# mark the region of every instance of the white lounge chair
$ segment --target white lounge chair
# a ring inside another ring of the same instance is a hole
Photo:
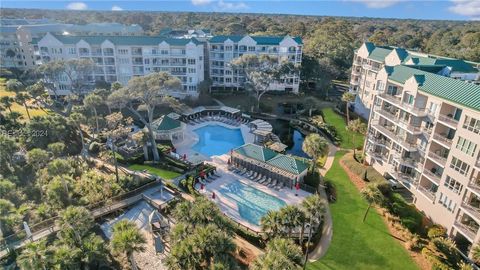
[[[269,178],[266,182],[262,183],[263,185],[268,186],[272,181],[273,180]]]
[[[251,179],[255,182],[256,182],[262,178],[262,174],[258,173],[260,174],[256,175],[258,176],[253,179]]]
[[[263,175],[263,176],[255,181],[256,182],[258,182],[265,181],[266,177],[266,176]]]
[[[270,188],[274,187],[277,183],[277,179],[273,180],[270,184],[268,184],[269,189]]]
[[[258,174],[259,173],[255,172],[248,178],[252,180],[258,176]]]
[[[258,182],[258,183],[262,184],[265,183],[265,182],[270,180],[272,178],[267,178],[269,179],[264,179]]]

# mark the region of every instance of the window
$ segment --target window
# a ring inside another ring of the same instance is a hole
[[[119,65],[120,64],[129,64],[129,59],[127,58],[118,58]]]
[[[450,166],[450,168],[452,168],[457,171],[463,175],[465,175],[468,173],[469,169],[470,166],[466,163],[455,157],[453,157]]]
[[[473,156],[476,149],[476,144],[470,141],[459,136],[456,146],[456,148],[467,154],[471,156]]]
[[[188,73],[195,73],[195,69],[193,68],[189,68],[188,71]]]
[[[454,202],[442,193],[440,193],[439,202],[440,204],[446,208],[451,212],[454,212],[456,205],[456,203]]]
[[[125,55],[128,54],[128,49],[118,49],[118,53],[121,54]]]
[[[255,46],[249,46],[248,49],[248,51],[255,51]]]
[[[68,53],[71,54],[76,54],[76,48],[68,48]]]
[[[168,54],[168,50],[161,50],[161,54],[163,55],[167,55]]]
[[[379,80],[377,82],[376,90],[381,91],[383,91],[385,88],[385,83],[383,81]]]
[[[460,194],[461,190],[462,192],[463,185],[449,176],[447,176],[445,181],[444,186],[451,190],[457,194]]]
[[[195,63],[195,59],[188,59],[188,64],[190,65],[194,65]]]
[[[480,121],[474,118],[467,116],[466,115],[465,120],[463,125],[463,129],[464,128],[477,134],[479,134],[480,130]]]

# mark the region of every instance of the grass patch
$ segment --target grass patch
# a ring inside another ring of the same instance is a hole
[[[336,155],[333,165],[326,175],[325,178],[336,186],[337,201],[330,206],[333,222],[333,236],[331,244],[325,256],[320,260],[307,265],[307,269],[366,269],[370,270],[381,269],[400,269],[404,270],[413,269],[419,269],[410,257],[408,253],[390,234],[381,216],[375,211],[371,211],[364,224],[362,220],[367,204],[338,162],[345,152],[339,151]]]
[[[353,154],[348,153],[344,160],[344,164],[355,174],[359,176],[363,179],[365,175],[365,171],[367,171],[367,178],[369,182],[384,183],[386,182],[386,179],[378,172],[371,166],[365,166],[362,164],[353,159]]]
[[[340,147],[350,149],[354,146],[352,137],[352,133],[346,129],[347,125],[345,119],[331,108],[323,108],[322,111],[323,118],[325,122],[333,126],[337,132],[337,136],[340,141]],[[364,139],[365,139],[364,135],[358,133],[354,133],[355,148],[360,149],[363,147]]]
[[[146,170],[150,173],[158,176],[165,179],[172,179],[181,175],[180,173],[172,171],[170,171],[147,165],[135,164],[128,167],[129,169],[139,171]]]
[[[14,102],[11,108],[13,110],[12,111],[20,113],[22,116],[22,120],[24,121],[28,121],[28,117],[24,106],[15,102]],[[15,93],[13,92],[7,91],[5,87],[6,80],[4,78],[0,78],[0,97],[6,96],[15,97]],[[40,109],[33,108],[29,108],[29,112],[31,117],[39,116],[43,116],[47,114],[48,112],[44,110]],[[8,109],[5,109],[6,112],[9,112]]]

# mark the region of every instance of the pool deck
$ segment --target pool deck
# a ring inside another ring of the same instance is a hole
[[[235,181],[239,181],[280,199],[284,201],[288,205],[300,204],[305,198],[311,194],[302,190],[298,190],[298,196],[295,196],[296,192],[296,189],[283,188],[282,190],[278,191],[260,184],[238,175],[228,170],[227,162],[229,157],[228,155],[213,156],[210,161],[217,168],[217,172],[221,177],[211,183],[207,184],[203,191],[200,192],[216,203],[222,212],[237,222],[255,231],[260,232],[261,230],[260,226],[250,223],[242,218],[239,213],[239,211],[235,201],[225,197],[221,194],[220,190]],[[216,198],[212,200],[212,192],[215,192]],[[195,189],[200,190],[200,184],[197,184]]]
[[[254,142],[254,134],[250,133],[250,128],[246,125],[243,124],[239,126],[232,126],[222,122],[218,121],[207,121],[202,123],[193,125],[188,123],[185,132],[183,141],[174,143],[174,147],[176,148],[176,152],[182,157],[186,153],[187,160],[194,164],[200,163],[204,161],[210,161],[213,159],[206,156],[194,150],[193,151],[193,147],[199,140],[198,135],[194,131],[205,126],[212,125],[218,125],[226,128],[233,129],[240,129],[244,140],[245,144]]]

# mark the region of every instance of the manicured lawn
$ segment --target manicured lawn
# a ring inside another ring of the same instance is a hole
[[[135,164],[128,167],[129,169],[139,171],[146,170],[150,173],[158,176],[165,179],[172,179],[182,174],[175,172],[166,170],[159,168],[154,167],[146,165]]]
[[[329,269],[334,270],[349,269],[364,269],[369,270],[382,269],[400,269],[404,270],[413,269],[419,269],[410,257],[404,247],[389,235],[388,230],[380,215],[374,210],[370,212],[365,223],[362,220],[367,204],[356,188],[350,181],[346,173],[340,166],[339,160],[345,152],[337,152],[333,165],[324,178],[335,184],[337,195],[337,202],[330,205],[333,222],[333,236],[331,244],[325,256],[318,261],[307,265],[307,269]]]
[[[20,113],[22,116],[22,120],[24,121],[28,121],[28,119],[26,111],[23,105],[17,103],[13,103],[12,108],[11,106],[12,111]],[[6,90],[5,87],[6,80],[4,78],[0,78],[0,97],[6,96],[15,97],[15,93]],[[46,115],[47,113],[46,111],[39,109],[37,109],[29,108],[29,112],[31,117],[38,116]],[[8,112],[8,109],[4,110]]]
[[[349,149],[353,148],[353,142],[352,133],[346,129],[347,124],[345,120],[342,116],[338,114],[331,108],[323,108],[322,111],[325,122],[329,124],[334,126],[337,132],[338,136],[340,140],[340,146],[343,148],[349,148]],[[362,149],[364,141],[364,135],[355,132],[354,136],[355,146]]]

